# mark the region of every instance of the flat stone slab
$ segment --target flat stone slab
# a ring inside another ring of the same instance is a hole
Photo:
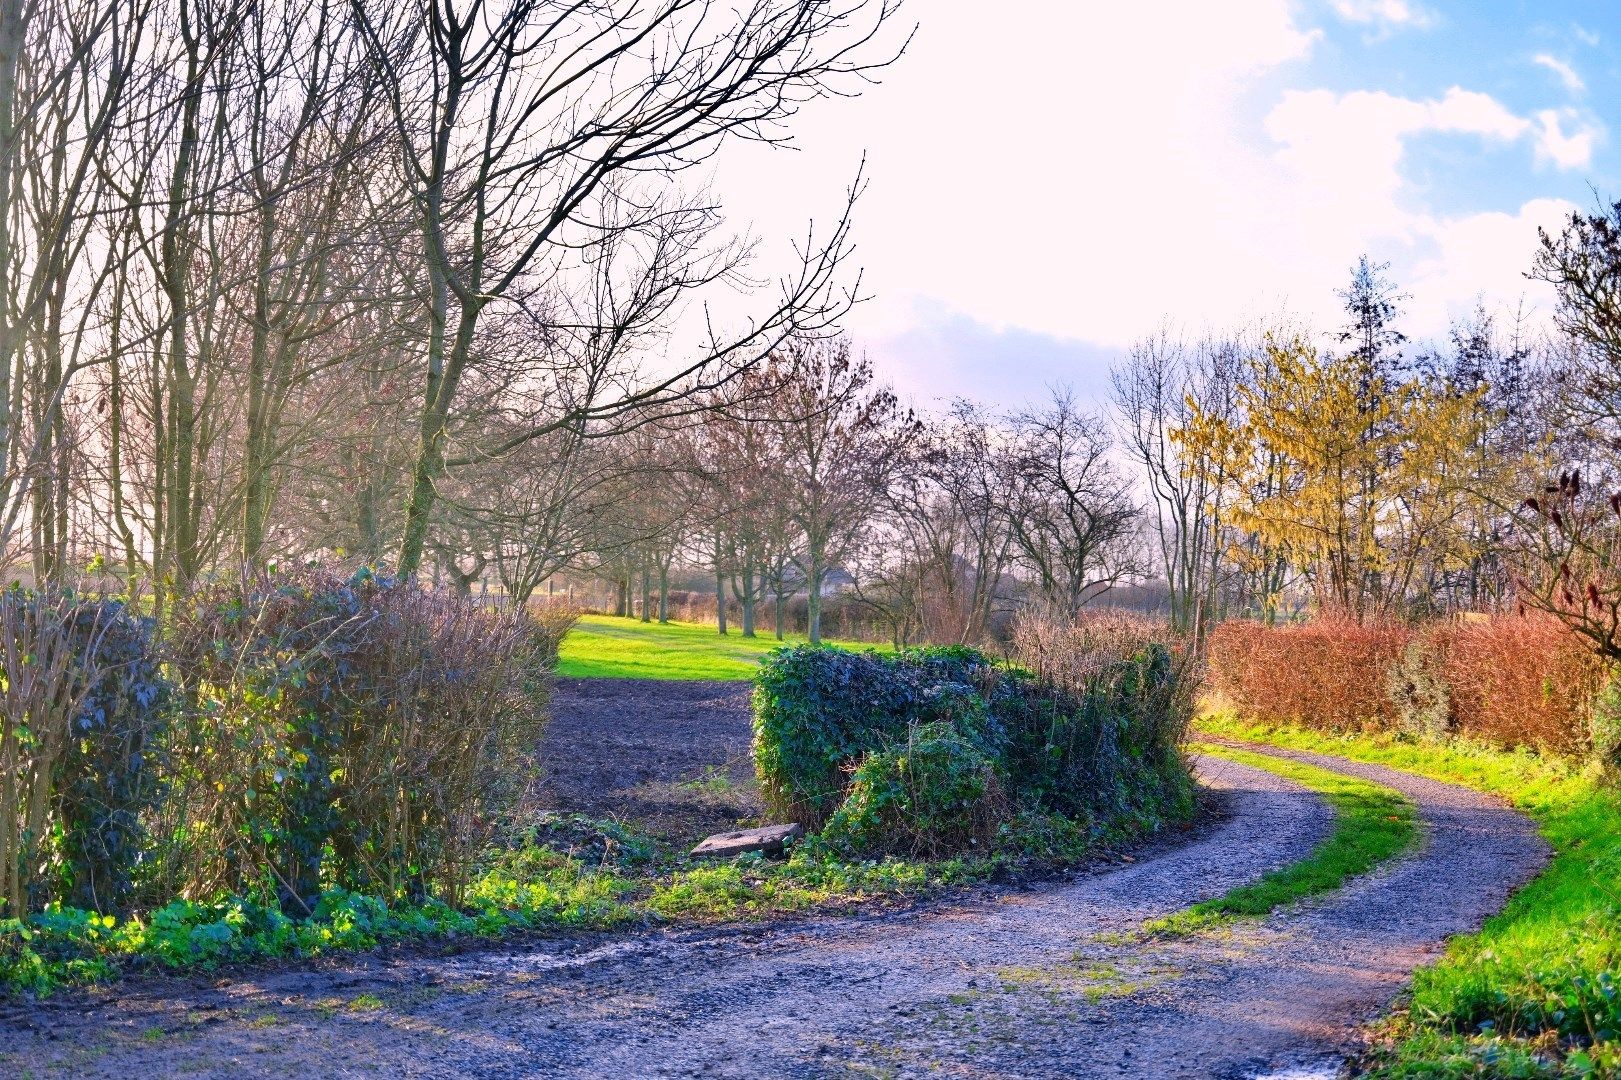
[[[803,829],[797,824],[786,824],[720,833],[707,837],[690,852],[693,857],[706,857],[725,858],[756,851],[772,854],[782,853],[788,841],[803,836]]]

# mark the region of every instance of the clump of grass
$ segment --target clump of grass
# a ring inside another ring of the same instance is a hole
[[[1335,736],[1296,727],[1257,727],[1227,716],[1201,718],[1200,731],[1383,764],[1498,795],[1531,816],[1556,853],[1548,867],[1477,933],[1454,938],[1442,960],[1415,973],[1409,1003],[1383,1026],[1381,1042],[1365,1064],[1369,1076],[1395,1078],[1621,1076],[1621,884],[1621,794],[1606,786],[1598,773],[1561,758],[1458,741],[1435,743],[1385,736]]]
[[[703,769],[701,775],[679,782],[676,786],[681,789],[705,796],[723,798],[733,795],[738,792],[739,786],[724,766],[710,766]]]
[[[1332,834],[1303,859],[1265,875],[1260,880],[1146,925],[1150,933],[1186,934],[1242,918],[1264,916],[1285,905],[1337,889],[1348,880],[1411,848],[1417,835],[1414,803],[1393,788],[1303,763],[1219,745],[1195,744],[1190,749],[1266,770],[1295,781],[1326,798],[1335,813]]]

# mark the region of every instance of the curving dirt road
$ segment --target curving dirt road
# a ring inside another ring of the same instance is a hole
[[[1433,955],[1446,936],[1479,925],[1546,857],[1525,818],[1473,792],[1374,767],[1306,755],[1290,755],[1396,786],[1419,801],[1426,832],[1422,850],[1322,901],[1235,932],[1146,945],[1128,935],[1135,926],[1299,858],[1328,831],[1329,813],[1319,800],[1271,773],[1208,757],[1199,763],[1204,783],[1224,793],[1228,814],[1194,840],[1038,890],[996,893],[909,913],[509,947],[455,958],[371,956],[344,966],[244,976],[214,984],[149,982],[0,1015],[0,1073],[81,1075],[521,1077],[761,1076],[1166,1077],[1331,1076],[1352,1047],[1358,1025],[1385,1007],[1413,967]]]

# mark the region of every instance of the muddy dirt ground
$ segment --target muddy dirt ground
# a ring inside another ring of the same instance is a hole
[[[554,693],[553,713],[540,756],[545,772],[535,800],[536,809],[623,820],[660,839],[679,845],[756,818],[761,812],[750,755],[751,721],[748,683],[733,682],[629,680],[561,680]]]

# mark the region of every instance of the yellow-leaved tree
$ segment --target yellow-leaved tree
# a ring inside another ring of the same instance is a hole
[[[1224,523],[1234,535],[1229,557],[1241,568],[1258,559],[1290,566],[1309,587],[1317,605],[1362,619],[1390,614],[1429,576],[1475,557],[1469,530],[1457,526],[1480,501],[1480,479],[1490,468],[1481,458],[1481,426],[1490,422],[1481,405],[1482,390],[1459,392],[1415,381],[1393,385],[1356,355],[1336,356],[1319,352],[1301,335],[1267,335],[1258,354],[1250,358],[1235,411],[1220,415],[1205,413],[1192,401],[1191,420],[1176,436],[1186,468],[1208,470],[1222,492]]]

